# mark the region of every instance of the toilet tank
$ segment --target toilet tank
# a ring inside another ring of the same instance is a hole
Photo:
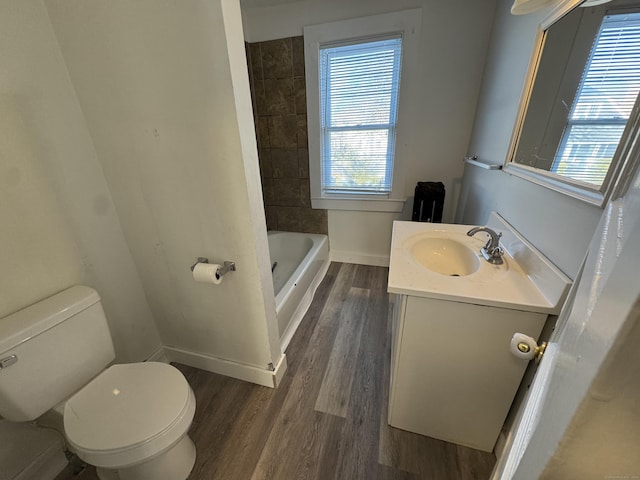
[[[9,421],[31,421],[68,397],[86,384],[106,367],[115,357],[113,344],[97,291],[85,286],[74,286],[4,318],[0,319],[0,396],[0,415]]]

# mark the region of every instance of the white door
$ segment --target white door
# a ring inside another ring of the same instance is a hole
[[[598,415],[584,417],[584,409],[592,402],[607,402],[616,397],[616,391],[602,392],[603,375],[616,376],[609,373],[612,361],[627,342],[638,342],[640,337],[637,324],[640,314],[637,303],[640,299],[640,175],[638,175],[624,198],[611,202],[604,211],[590,246],[580,281],[574,287],[562,313],[542,360],[514,432],[507,440],[507,446],[493,474],[493,479],[516,479],[561,478],[559,472],[576,472],[571,465],[590,465],[591,478],[622,475],[640,476],[640,467],[637,453],[640,449],[640,412],[635,408],[613,410],[602,418]],[[623,389],[631,391],[631,405],[640,403],[637,355],[633,364],[620,363],[620,370],[630,369]],[[586,449],[575,428],[585,429],[584,424],[589,422],[607,422],[596,442]],[[573,451],[565,455],[567,445],[573,445]],[[627,434],[625,428],[632,432],[628,438],[620,439]],[[628,455],[626,448],[637,454]],[[599,451],[606,448],[611,444],[610,451]]]

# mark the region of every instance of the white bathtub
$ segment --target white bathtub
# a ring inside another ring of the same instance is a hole
[[[276,308],[281,346],[284,352],[311,303],[314,293],[325,275],[329,265],[328,237],[325,235],[272,231],[268,231],[268,239],[272,270]]]

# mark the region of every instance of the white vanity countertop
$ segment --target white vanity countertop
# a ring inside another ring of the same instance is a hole
[[[486,233],[479,233],[472,237],[465,235],[472,226],[462,225],[395,221],[393,227],[388,286],[388,293],[409,295],[535,312],[554,314],[559,313],[569,288],[571,281],[514,230],[512,226],[494,212],[487,224],[497,232],[503,232],[503,237],[500,243],[504,250],[503,265],[492,265],[483,258],[479,251],[488,238]],[[418,234],[453,239],[471,248],[479,257],[479,268],[471,274],[462,276],[449,276],[430,270],[419,263],[410,252],[410,246]]]

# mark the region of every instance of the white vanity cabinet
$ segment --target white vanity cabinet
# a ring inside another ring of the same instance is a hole
[[[487,223],[495,236],[501,232],[502,262],[489,262],[480,252],[487,238],[480,238],[470,226],[398,221],[394,222],[389,269],[388,292],[394,295],[393,333],[389,422],[393,427],[491,452],[529,362],[510,353],[511,338],[519,332],[537,340],[549,315],[558,315],[572,282],[496,212],[492,212]]]
[[[512,355],[509,350],[510,341],[514,333],[520,332],[537,339],[547,318],[547,314],[407,295],[394,295],[392,356],[389,424],[395,427],[443,440],[486,451],[492,451],[528,363]]]

